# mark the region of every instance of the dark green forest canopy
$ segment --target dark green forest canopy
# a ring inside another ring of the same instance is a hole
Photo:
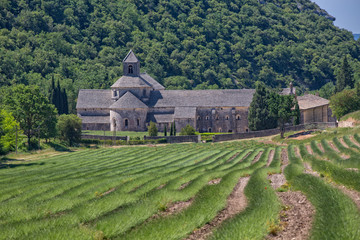
[[[285,86],[291,81],[302,88],[317,89],[329,81],[335,82],[334,70],[339,64],[344,55],[348,55],[349,64],[358,65],[360,44],[354,40],[350,32],[336,28],[328,14],[309,0],[165,0],[159,1],[151,0],[1,0],[0,5],[0,87],[20,83],[41,85],[46,92],[53,78],[59,80],[67,92],[73,109],[78,90],[82,88],[109,88],[114,81],[122,75],[121,60],[131,48],[135,51],[142,64],[142,71],[146,71],[169,89],[218,88],[245,88],[254,87],[255,81],[261,81],[272,87]]]

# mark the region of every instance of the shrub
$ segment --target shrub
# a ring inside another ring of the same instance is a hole
[[[60,138],[63,140],[68,142],[69,146],[71,146],[75,143],[77,143],[81,141],[81,131],[82,123],[81,119],[77,116],[73,114],[67,115],[63,115],[59,116],[59,119],[57,124],[57,128],[60,134]]]
[[[158,130],[155,123],[154,122],[150,122],[150,124],[148,128],[148,132],[149,136],[157,136],[158,134]]]
[[[180,135],[195,135],[195,129],[193,127],[188,124],[183,128],[181,130]]]

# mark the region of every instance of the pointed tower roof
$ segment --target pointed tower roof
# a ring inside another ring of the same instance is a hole
[[[123,96],[110,106],[110,109],[127,109],[132,108],[130,109],[137,108],[147,108],[149,107],[145,104],[134,95],[131,92],[127,91]]]
[[[131,49],[129,52],[123,60],[123,62],[131,63],[135,63],[139,62],[139,61]]]

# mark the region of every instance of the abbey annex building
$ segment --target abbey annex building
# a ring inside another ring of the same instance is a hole
[[[175,122],[177,131],[189,124],[200,132],[248,132],[248,111],[255,89],[203,90],[167,90],[159,83],[146,73],[140,73],[140,62],[131,50],[123,61],[123,71],[124,75],[111,86],[111,90],[93,90],[83,89],[79,91],[76,109],[79,116],[82,120],[82,126],[84,130],[138,131],[146,131],[150,121],[157,123],[158,131],[163,131],[165,124],[170,130],[170,123]],[[333,121],[329,107],[329,101],[314,95],[306,95],[297,98],[301,112],[301,123]],[[283,94],[294,94],[294,88],[283,89]]]

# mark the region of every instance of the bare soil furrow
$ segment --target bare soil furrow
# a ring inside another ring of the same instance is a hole
[[[269,166],[273,160],[275,154],[275,150],[271,150],[269,154],[268,161],[267,162],[267,166]]]
[[[340,142],[345,148],[349,148],[349,147],[345,142],[342,137],[340,137],[338,138]]]
[[[360,145],[354,138],[354,136],[350,135],[349,138],[352,143],[359,147],[360,147]]]
[[[306,148],[309,154],[313,155],[313,152],[310,145],[306,145]]]
[[[329,142],[330,147],[335,151],[338,153],[341,151],[335,146],[336,145],[332,142]]]
[[[259,160],[263,153],[263,151],[260,151],[254,159],[253,158],[252,164],[256,163],[258,160],[259,162]]]
[[[312,225],[314,214],[315,216],[315,209],[312,205],[307,199],[305,195],[298,191],[295,192],[291,191],[286,192],[277,192],[277,194],[282,203],[284,207],[280,214],[280,231],[273,231],[273,234],[269,235],[266,239],[287,240],[297,240],[308,239]]]
[[[244,190],[250,178],[251,177],[244,177],[240,178],[232,193],[230,195],[227,200],[227,204],[226,208],[219,212],[217,216],[209,223],[191,233],[185,240],[203,240],[207,238],[211,235],[214,228],[218,227],[221,223],[227,219],[232,217],[239,213],[245,209],[247,205],[247,200],[245,195]]]

